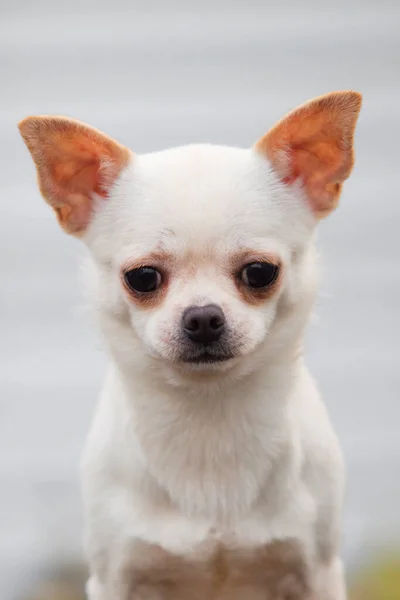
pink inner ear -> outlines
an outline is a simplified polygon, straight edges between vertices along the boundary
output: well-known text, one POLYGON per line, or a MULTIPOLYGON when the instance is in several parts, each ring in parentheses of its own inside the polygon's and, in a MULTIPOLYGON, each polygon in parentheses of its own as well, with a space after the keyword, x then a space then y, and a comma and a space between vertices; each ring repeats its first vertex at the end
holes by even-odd
POLYGON ((54 209, 63 228, 70 233, 78 234, 84 231, 89 223, 92 212, 94 194, 107 197, 110 188, 122 169, 129 162, 130 151, 102 133, 79 122, 59 117, 30 117, 20 124, 20 130, 37 166, 40 188, 45 198, 54 209))
POLYGON ((350 174, 354 160, 353 143, 354 131, 361 104, 361 96, 353 92, 337 92, 317 99, 300 107, 281 121, 257 143, 256 148, 266 154, 274 167, 285 183, 290 184, 300 177, 304 185, 309 203, 315 215, 321 217, 330 212, 336 205, 343 182, 350 174))

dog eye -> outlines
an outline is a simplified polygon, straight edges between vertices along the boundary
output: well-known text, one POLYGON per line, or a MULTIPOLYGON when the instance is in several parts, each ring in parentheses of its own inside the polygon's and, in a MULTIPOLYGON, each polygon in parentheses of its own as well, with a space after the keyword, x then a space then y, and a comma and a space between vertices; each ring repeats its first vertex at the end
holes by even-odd
POLYGON ((240 275, 244 284, 252 288, 265 288, 273 284, 277 279, 279 272, 279 266, 268 262, 254 262, 245 266, 240 275))
POLYGON ((147 293, 155 291, 162 283, 162 277, 159 271, 152 267, 146 266, 124 272, 124 279, 129 288, 135 292, 142 293, 147 293))

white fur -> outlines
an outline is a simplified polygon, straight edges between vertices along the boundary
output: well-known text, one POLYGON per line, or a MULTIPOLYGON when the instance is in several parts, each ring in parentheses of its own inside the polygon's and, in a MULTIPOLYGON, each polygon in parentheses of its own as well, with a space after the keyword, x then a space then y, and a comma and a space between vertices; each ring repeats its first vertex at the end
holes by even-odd
POLYGON ((328 417, 302 356, 302 338, 315 295, 316 259, 314 248, 315 220, 298 185, 284 186, 264 159, 253 150, 198 145, 135 157, 113 186, 108 201, 102 201, 84 238, 91 254, 87 272, 91 294, 109 349, 111 364, 84 453, 82 475, 87 524, 87 544, 91 573, 88 589, 90 600, 131 600, 122 582, 122 571, 141 557, 144 542, 157 544, 171 552, 185 555, 207 552, 220 542, 230 546, 256 546, 277 539, 294 538, 301 543, 315 577, 315 597, 319 600, 343 600, 345 596, 338 548, 344 477, 341 454, 328 417), (183 310, 192 304, 220 304, 238 341, 238 356, 223 364, 198 366, 182 365, 177 358, 177 332, 183 310), (230 258, 244 248, 277 255, 283 263, 283 281, 277 293, 257 307, 246 303, 237 292, 228 268, 230 258), (146 310, 133 302, 121 285, 120 270, 125 264, 146 257, 155 250, 170 253, 176 260, 167 295, 159 307, 146 310))

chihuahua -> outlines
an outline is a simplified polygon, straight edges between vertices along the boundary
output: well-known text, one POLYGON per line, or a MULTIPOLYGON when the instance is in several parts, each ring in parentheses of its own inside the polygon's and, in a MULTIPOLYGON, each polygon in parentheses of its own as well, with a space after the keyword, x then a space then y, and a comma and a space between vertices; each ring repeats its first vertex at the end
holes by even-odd
POLYGON ((353 139, 362 97, 352 90, 323 95, 290 112, 250 149, 199 144, 139 156, 97 130, 67 117, 30 116, 18 126, 36 165, 40 189, 65 231, 82 239, 89 250, 87 273, 91 295, 108 348, 110 364, 82 460, 82 482, 86 521, 86 541, 90 570, 87 593, 90 600, 345 600, 346 594, 339 546, 345 471, 340 448, 315 384, 305 364, 302 347, 305 328, 312 308, 318 279, 314 237, 317 223, 337 206, 344 180, 349 176, 354 162, 353 139))

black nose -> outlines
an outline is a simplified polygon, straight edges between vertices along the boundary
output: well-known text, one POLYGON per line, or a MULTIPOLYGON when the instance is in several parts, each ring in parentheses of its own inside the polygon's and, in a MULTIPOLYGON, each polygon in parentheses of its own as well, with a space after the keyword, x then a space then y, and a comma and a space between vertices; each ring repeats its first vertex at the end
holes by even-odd
POLYGON ((191 341, 201 344, 205 344, 210 343, 219 339, 224 331, 225 323, 225 319, 223 311, 218 305, 209 305, 200 307, 194 306, 187 308, 184 313, 182 319, 184 332, 191 341))

